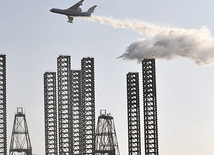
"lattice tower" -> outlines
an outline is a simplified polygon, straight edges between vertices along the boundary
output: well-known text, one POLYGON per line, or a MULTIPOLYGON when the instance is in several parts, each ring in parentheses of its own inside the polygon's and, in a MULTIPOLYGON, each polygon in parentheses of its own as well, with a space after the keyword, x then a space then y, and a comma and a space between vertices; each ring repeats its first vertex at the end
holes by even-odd
POLYGON ((143 82, 143 92, 144 112, 144 130, 145 150, 145 155, 157 155, 159 154, 158 149, 158 129, 157 110, 157 106, 156 87, 156 80, 155 63, 155 59, 144 59, 142 62, 143 82))
POLYGON ((56 89, 56 73, 54 72, 46 72, 44 75, 44 107, 45 125, 45 154, 48 155, 57 155, 58 153, 58 143, 57 132, 57 108, 56 89))
POLYGON ((24 112, 23 114, 23 109, 22 107, 18 107, 17 110, 17 114, 15 114, 14 122, 12 132, 10 147, 10 155, 32 155, 32 149, 29 135, 29 131, 28 130, 26 118, 24 112))
POLYGON ((82 105, 81 100, 82 102, 81 95, 82 90, 81 87, 81 70, 71 70, 71 97, 72 113, 72 117, 73 123, 72 121, 73 127, 73 133, 72 137, 73 141, 73 155, 78 155, 83 154, 83 150, 82 131, 82 105))
POLYGON ((94 58, 84 58, 81 60, 82 80, 82 111, 83 111, 82 115, 83 125, 82 127, 83 131, 82 130, 83 136, 83 148, 84 146, 83 153, 85 155, 94 155, 95 147, 95 97, 94 86, 95 88, 94 79, 94 58))
POLYGON ((128 73, 126 79, 127 77, 127 102, 128 120, 128 145, 129 155, 141 155, 141 134, 140 129, 141 131, 140 124, 140 108, 139 89, 139 77, 138 73, 128 73))
POLYGON ((116 131, 113 118, 110 114, 106 114, 106 112, 105 110, 101 110, 100 112, 100 116, 98 117, 98 121, 96 131, 96 136, 95 153, 97 155, 120 155, 118 143, 116 133, 116 131))
POLYGON ((0 55, 0 155, 7 155, 7 110, 6 105, 7 107, 6 100, 6 55, 0 55))
POLYGON ((66 154, 70 155, 72 152, 72 137, 71 139, 72 132, 72 128, 71 123, 72 121, 70 109, 70 56, 59 56, 57 59, 57 72, 58 78, 57 76, 58 82, 58 123, 59 131, 58 129, 59 135, 59 154, 66 154))

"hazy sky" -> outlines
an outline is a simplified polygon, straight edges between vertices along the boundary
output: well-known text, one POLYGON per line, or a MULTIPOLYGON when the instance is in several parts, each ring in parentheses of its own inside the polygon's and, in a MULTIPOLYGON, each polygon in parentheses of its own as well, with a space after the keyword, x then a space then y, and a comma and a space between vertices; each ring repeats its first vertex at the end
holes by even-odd
MULTIPOLYGON (((114 118, 121 155, 128 155, 127 133, 126 76, 128 72, 140 72, 140 93, 142 94, 141 66, 137 61, 132 61, 117 59, 116 58, 124 53, 129 45, 139 39, 148 37, 132 30, 126 29, 115 29, 110 26, 101 24, 81 19, 75 19, 73 24, 67 23, 67 17, 60 15, 54 14, 49 11, 52 8, 67 8, 79 1, 63 0, 18 0, 14 1, 10 0, 1 0, 0 3, 0 53, 7 55, 7 110, 8 116, 8 150, 9 147, 14 116, 17 107, 21 106, 25 108, 28 126, 34 154, 44 155, 44 127, 43 74, 47 71, 56 71, 56 63, 57 57, 61 54, 71 55, 72 59, 72 69, 79 69, 81 58, 90 56, 95 58, 96 118, 99 116, 100 109, 106 109, 114 118)), ((164 59, 158 59, 156 62, 159 132, 159 153, 165 155, 213 155, 214 123, 214 65, 200 66, 194 62, 186 58, 178 58, 173 61, 169 61, 164 59)), ((85 0, 82 10, 87 10, 90 6, 97 5, 94 15, 98 16, 111 17, 118 19, 129 19, 133 21, 147 21, 158 25, 178 28, 193 29, 199 30, 203 25, 208 27, 212 35, 214 32, 213 10, 214 2, 207 0, 182 0, 178 1, 160 0, 152 0, 148 1, 142 0, 85 0)), ((142 95, 141 96, 141 104, 142 154, 144 154, 143 135, 143 124, 142 95)))

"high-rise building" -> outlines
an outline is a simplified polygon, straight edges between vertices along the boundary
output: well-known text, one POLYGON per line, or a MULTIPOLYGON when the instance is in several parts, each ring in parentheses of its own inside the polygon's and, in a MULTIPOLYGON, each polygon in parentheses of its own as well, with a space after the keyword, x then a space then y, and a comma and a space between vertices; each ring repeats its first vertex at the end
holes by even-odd
POLYGON ((45 126, 45 154, 48 155, 57 155, 58 153, 58 141, 57 122, 57 107, 56 88, 56 73, 54 72, 46 72, 44 75, 44 108, 45 126))
POLYGON ((83 124, 82 128, 83 148, 84 146, 83 153, 85 155, 94 155, 95 147, 95 91, 94 72, 94 58, 83 58, 81 61, 82 81, 82 116, 83 124))
POLYGON ((6 95, 6 55, 0 55, 0 155, 7 155, 7 112, 6 95))
POLYGON ((81 82, 82 78, 82 74, 81 70, 71 70, 70 74, 71 78, 71 108, 72 126, 72 135, 73 145, 72 143, 73 151, 73 155, 79 155, 83 154, 83 150, 82 131, 82 87, 81 82))
POLYGON ((72 130, 72 119, 70 109, 70 100, 71 102, 70 95, 70 70, 70 56, 59 56, 57 59, 57 69, 58 89, 58 122, 59 142, 59 153, 60 155, 65 154, 71 155, 73 151, 72 148, 72 136, 71 138, 72 130))
POLYGON ((71 67, 70 56, 61 55, 57 59, 57 91, 56 88, 56 77, 55 73, 51 72, 46 72, 44 75, 44 93, 45 119, 46 151, 51 153, 55 151, 60 154, 77 155, 95 155, 95 101, 94 62, 94 58, 83 58, 81 61, 81 70, 72 70, 71 67), (58 126, 58 135, 53 135, 53 131, 57 132, 56 127, 58 126), (57 145, 57 137, 58 139, 59 151, 57 151, 57 147, 54 145, 57 145), (56 94, 58 94, 58 106, 56 103, 56 94), (57 111, 58 110, 58 118, 56 119, 57 111))
POLYGON ((155 63, 155 59, 144 59, 142 62, 142 66, 143 84, 143 100, 144 108, 143 106, 144 112, 144 131, 145 155, 157 155, 159 154, 158 147, 158 127, 157 110, 157 106, 156 87, 156 76, 155 63))
POLYGON ((141 155, 141 134, 140 129, 141 131, 140 124, 140 108, 139 89, 139 77, 138 73, 128 73, 126 77, 127 79, 127 104, 128 122, 128 145, 129 155, 141 155))

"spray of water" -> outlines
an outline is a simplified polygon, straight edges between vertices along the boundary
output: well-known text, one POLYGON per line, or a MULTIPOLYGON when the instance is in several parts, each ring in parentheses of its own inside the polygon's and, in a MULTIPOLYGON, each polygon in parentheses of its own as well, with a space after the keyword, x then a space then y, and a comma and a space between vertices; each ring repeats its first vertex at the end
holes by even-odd
POLYGON ((101 24, 105 24, 111 26, 116 29, 129 29, 139 33, 140 34, 146 35, 148 37, 156 35, 165 30, 169 29, 169 28, 162 26, 157 26, 154 24, 146 22, 126 19, 127 20, 122 20, 116 19, 109 17, 97 16, 93 16, 88 18, 83 18, 81 19, 86 19, 93 22, 99 22, 101 24))
POLYGON ((147 22, 136 22, 128 20, 120 20, 106 17, 98 16, 94 16, 90 18, 85 18, 91 21, 97 22, 111 26, 114 28, 119 28, 130 29, 135 31, 148 37, 147 38, 143 38, 136 41, 127 47, 126 52, 117 58, 121 58, 125 60, 136 60, 140 62, 144 59, 149 58, 162 59, 166 59, 171 60, 178 57, 185 57, 194 61, 199 65, 208 65, 214 63, 214 39, 211 35, 210 31, 207 27, 203 26, 198 30, 194 29, 172 28, 162 26, 158 26, 147 22))

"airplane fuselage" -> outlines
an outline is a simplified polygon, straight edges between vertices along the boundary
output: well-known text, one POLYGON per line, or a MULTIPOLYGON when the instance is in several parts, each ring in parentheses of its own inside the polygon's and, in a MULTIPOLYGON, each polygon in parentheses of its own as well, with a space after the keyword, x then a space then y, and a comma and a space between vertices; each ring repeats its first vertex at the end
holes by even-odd
POLYGON ((91 14, 87 12, 72 11, 66 9, 66 10, 54 8, 50 10, 51 12, 60 14, 70 16, 76 17, 81 16, 91 16, 91 14))

